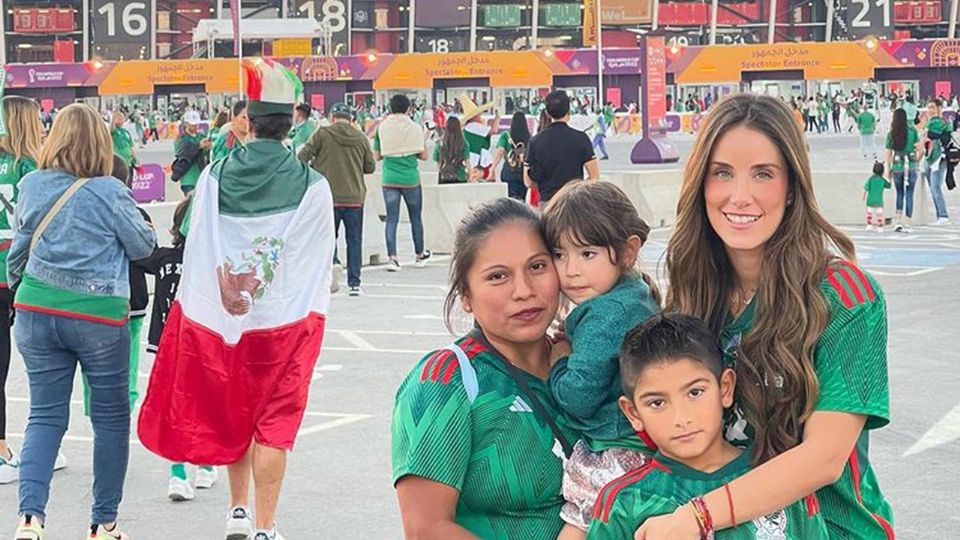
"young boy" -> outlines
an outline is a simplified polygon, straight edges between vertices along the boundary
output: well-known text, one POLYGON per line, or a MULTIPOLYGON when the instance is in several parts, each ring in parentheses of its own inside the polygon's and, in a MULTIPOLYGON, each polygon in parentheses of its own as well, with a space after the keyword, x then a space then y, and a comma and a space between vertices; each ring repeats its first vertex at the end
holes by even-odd
MULTIPOLYGON (((703 322, 687 315, 668 313, 654 316, 627 333, 620 353, 620 368, 625 396, 620 398, 620 406, 637 432, 644 430, 659 448, 652 461, 612 482, 601 491, 587 536, 588 540, 629 539, 647 518, 669 513, 744 474, 750 469, 750 453, 732 446, 723 438, 723 413, 733 404, 736 376, 734 370, 722 368, 722 355, 715 338, 703 322)), ((828 533, 813 495, 786 508, 733 528, 716 532, 716 540, 827 540, 828 533)), ((727 512, 728 508, 714 508, 712 512, 727 512)))
MULTIPOLYGON (((186 238, 181 231, 192 197, 189 195, 179 203, 174 212, 173 225, 170 231, 173 241, 173 247, 156 247, 150 257, 135 262, 130 266, 155 277, 155 295, 148 337, 147 351, 153 353, 157 352, 168 315, 179 286, 186 238)), ((193 500, 196 494, 187 477, 186 463, 172 463, 170 470, 170 477, 168 481, 168 497, 173 503, 193 500)), ((199 466, 194 483, 197 489, 211 489, 218 479, 218 472, 213 466, 199 466)))
POLYGON ((867 212, 867 219, 866 230, 874 229, 879 233, 883 233, 885 221, 884 214, 884 190, 891 188, 891 183, 884 178, 885 167, 883 163, 876 162, 873 166, 873 175, 865 182, 864 187, 863 200, 866 200, 867 212))

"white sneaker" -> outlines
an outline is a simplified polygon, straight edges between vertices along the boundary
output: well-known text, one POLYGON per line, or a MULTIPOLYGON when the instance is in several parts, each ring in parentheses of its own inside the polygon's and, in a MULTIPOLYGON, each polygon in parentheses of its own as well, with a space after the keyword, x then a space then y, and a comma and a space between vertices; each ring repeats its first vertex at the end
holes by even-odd
POLYGON ((902 225, 902 232, 905 233, 912 233, 913 231, 912 227, 910 224, 906 223, 902 225))
POLYGON ((183 502, 192 500, 195 498, 195 494, 194 490, 188 481, 179 478, 175 476, 171 476, 168 485, 168 498, 174 502, 183 502))
POLYGON ((9 484, 17 481, 19 477, 20 458, 11 447, 10 452, 10 457, 6 458, 0 456, 0 485, 5 484, 9 484))
POLYGON ((218 479, 218 472, 215 467, 207 469, 201 466, 196 473, 195 482, 195 487, 198 489, 208 489, 212 488, 218 479))
POLYGON ((253 537, 253 523, 248 509, 241 506, 237 506, 229 509, 226 527, 226 540, 251 540, 253 537))
POLYGON ((882 233, 884 232, 884 228, 880 226, 877 226, 875 229, 877 233, 882 233))
POLYGON ((286 540, 279 532, 275 525, 273 531, 258 530, 252 540, 286 540))
POLYGON ((951 223, 949 219, 950 218, 939 218, 931 225, 935 226, 949 226, 951 223))
POLYGON ((423 268, 427 265, 427 261, 431 256, 432 254, 430 250, 425 250, 424 252, 416 256, 415 266, 418 268, 423 268))
POLYGON ((360 286, 353 286, 355 287, 350 287, 349 292, 349 296, 354 297, 364 296, 363 295, 363 291, 360 286))
POLYGON ((864 230, 866 231, 870 231, 875 227, 872 225, 868 225, 870 224, 866 225, 864 230))
POLYGON ((58 452, 54 467, 55 471, 63 469, 67 467, 67 459, 63 453, 58 452))
POLYGON ((389 258, 387 265, 387 272, 401 272, 401 266, 398 260, 394 258, 389 258))

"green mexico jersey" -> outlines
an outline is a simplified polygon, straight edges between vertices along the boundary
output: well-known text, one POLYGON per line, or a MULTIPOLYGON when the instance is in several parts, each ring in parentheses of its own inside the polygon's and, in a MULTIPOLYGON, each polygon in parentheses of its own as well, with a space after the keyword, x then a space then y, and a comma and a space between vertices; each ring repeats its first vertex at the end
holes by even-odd
POLYGON ((18 160, 14 156, 0 151, 0 193, 5 201, 0 201, 0 238, 0 287, 7 287, 6 266, 6 261, 13 236, 13 209, 18 198, 18 183, 28 173, 37 169, 36 162, 30 158, 24 157, 18 160))
MULTIPOLYGON (((471 336, 458 340, 457 344, 466 354, 462 359, 449 349, 433 352, 420 361, 399 387, 392 419, 392 465, 394 483, 408 475, 418 476, 453 487, 459 491, 455 522, 484 540, 520 540, 556 538, 563 525, 559 515, 563 500, 561 493, 562 473, 561 450, 550 427, 530 405, 525 393, 507 371, 506 361, 471 336)), ((561 414, 553 401, 545 382, 522 371, 520 375, 553 418, 560 420, 561 414)), ((570 442, 577 440, 575 434, 560 423, 570 442)))
MULTIPOLYGON (((587 540, 623 540, 633 538, 634 532, 649 518, 670 513, 694 498, 719 488, 750 470, 749 452, 743 452, 737 458, 713 473, 705 473, 686 466, 658 453, 651 462, 613 481, 601 490, 587 536, 587 540)), ((716 540, 826 540, 830 539, 824 520, 819 513, 815 495, 787 507, 736 527, 716 532, 716 540)))
MULTIPOLYGON (((837 260, 827 268, 820 289, 829 305, 830 318, 815 347, 814 358, 820 393, 815 410, 841 412, 865 416, 866 424, 839 480, 817 492, 823 515, 833 540, 869 540, 893 538, 892 509, 881 492, 877 478, 869 460, 869 431, 889 424, 889 390, 887 370, 887 321, 885 300, 879 285, 871 275, 847 261, 837 260)), ((757 310, 752 301, 743 314, 724 329, 721 339, 725 360, 730 367, 734 367, 741 338, 749 333, 757 310)), ((735 444, 748 444, 753 430, 738 413, 728 418, 726 438, 735 444)))

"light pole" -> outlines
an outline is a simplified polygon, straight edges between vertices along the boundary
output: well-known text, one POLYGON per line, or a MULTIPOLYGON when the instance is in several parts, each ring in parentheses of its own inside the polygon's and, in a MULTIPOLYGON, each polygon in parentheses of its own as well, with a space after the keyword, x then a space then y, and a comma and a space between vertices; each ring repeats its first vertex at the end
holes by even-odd
POLYGON ((831 42, 832 38, 833 22, 835 10, 835 0, 827 0, 827 12, 826 21, 825 42, 831 42))
POLYGON ((712 0, 711 15, 711 22, 709 42, 711 46, 716 44, 717 23, 718 15, 718 0, 712 0))
POLYGON ((949 25, 948 35, 949 39, 956 39, 956 29, 957 25, 958 15, 960 15, 960 0, 952 0, 949 25))
POLYGON ((598 75, 598 94, 594 104, 595 108, 598 103, 602 103, 604 94, 604 83, 603 79, 604 67, 604 60, 602 52, 603 45, 602 30, 602 0, 597 0, 596 14, 597 36, 598 75))
POLYGON ((777 13, 777 0, 770 0, 770 14, 768 28, 768 43, 773 44, 775 41, 775 28, 777 13))
POLYGON ((531 49, 534 50, 538 48, 539 20, 539 0, 532 0, 531 37, 531 49))

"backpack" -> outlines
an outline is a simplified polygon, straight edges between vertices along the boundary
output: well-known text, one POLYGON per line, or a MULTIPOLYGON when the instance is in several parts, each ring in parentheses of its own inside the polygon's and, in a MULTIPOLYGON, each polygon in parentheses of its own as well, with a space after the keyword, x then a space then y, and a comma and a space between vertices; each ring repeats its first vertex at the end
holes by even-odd
POLYGON ((516 173, 521 173, 525 162, 527 150, 526 144, 523 142, 514 142, 511 137, 510 142, 511 147, 507 156, 507 163, 511 170, 516 173))

